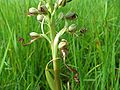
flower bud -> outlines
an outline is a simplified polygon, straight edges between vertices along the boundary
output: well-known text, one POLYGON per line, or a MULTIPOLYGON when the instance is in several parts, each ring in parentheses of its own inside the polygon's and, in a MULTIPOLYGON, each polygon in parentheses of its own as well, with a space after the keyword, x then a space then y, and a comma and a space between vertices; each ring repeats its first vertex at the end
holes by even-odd
POLYGON ((39 37, 41 35, 35 32, 31 32, 30 35, 32 37, 39 37))
POLYGON ((58 6, 60 7, 64 7, 66 4, 66 0, 58 0, 58 6))
POLYGON ((58 46, 58 47, 60 50, 62 56, 65 61, 65 58, 68 54, 67 43, 68 45, 67 40, 63 39, 62 39, 58 46))
POLYGON ((77 25, 75 24, 73 24, 69 26, 68 29, 69 32, 74 33, 76 31, 77 27, 77 25))
POLYGON ((44 15, 39 15, 41 14, 37 15, 37 20, 41 22, 42 22, 42 21, 44 17, 44 15))
POLYGON ((74 12, 68 12, 65 16, 65 18, 69 20, 73 20, 77 18, 77 14, 74 12))
POLYGON ((48 14, 48 10, 46 6, 44 5, 40 5, 42 6, 38 7, 38 10, 40 14, 48 14))
POLYGON ((67 45, 67 40, 63 39, 61 39, 63 40, 59 43, 58 48, 61 49, 67 45))
POLYGON ((29 9, 29 14, 32 15, 38 14, 38 10, 36 8, 32 7, 30 8, 29 9))

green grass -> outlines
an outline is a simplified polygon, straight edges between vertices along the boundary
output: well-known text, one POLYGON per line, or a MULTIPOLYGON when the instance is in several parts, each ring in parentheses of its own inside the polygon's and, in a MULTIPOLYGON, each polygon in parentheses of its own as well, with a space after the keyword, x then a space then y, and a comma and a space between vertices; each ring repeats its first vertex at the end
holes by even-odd
MULTIPOLYGON (((57 12, 65 12, 71 10, 75 10, 78 15, 78 20, 73 22, 78 24, 78 28, 83 28, 83 27, 87 28, 87 32, 85 34, 78 37, 73 37, 72 35, 66 34, 63 37, 67 39, 69 43, 69 54, 67 60, 67 64, 77 69, 79 73, 80 82, 80 86, 77 85, 73 78, 73 74, 70 72, 70 78, 71 86, 72 90, 120 90, 120 44, 119 46, 120 40, 120 0, 74 0, 71 2, 61 10, 57 12)), ((0 90, 50 90, 50 89, 46 80, 44 71, 47 63, 51 58, 51 52, 50 47, 47 42, 43 38, 34 43, 30 45, 25 47, 20 44, 18 40, 22 36, 25 40, 27 43, 30 39, 29 34, 32 30, 41 33, 39 25, 35 17, 27 17, 27 14, 29 7, 35 6, 38 4, 38 0, 0 0, 0 90)), ((62 25, 60 22, 60 26, 57 26, 58 29, 62 27, 62 25)))

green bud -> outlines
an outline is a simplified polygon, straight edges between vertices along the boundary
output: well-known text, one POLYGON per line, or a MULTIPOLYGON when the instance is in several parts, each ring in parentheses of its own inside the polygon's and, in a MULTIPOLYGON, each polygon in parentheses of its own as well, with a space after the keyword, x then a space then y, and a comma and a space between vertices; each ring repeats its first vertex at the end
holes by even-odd
POLYGON ((36 8, 32 7, 30 8, 29 9, 29 14, 32 15, 38 14, 38 10, 36 8))
POLYGON ((69 20, 73 20, 77 18, 77 14, 74 12, 68 12, 65 16, 65 18, 69 20))
POLYGON ((69 32, 74 33, 76 31, 77 27, 77 25, 75 24, 73 24, 69 26, 68 29, 69 32))
POLYGON ((42 21, 44 17, 44 15, 39 15, 41 14, 37 15, 37 20, 41 22, 42 22, 42 21))

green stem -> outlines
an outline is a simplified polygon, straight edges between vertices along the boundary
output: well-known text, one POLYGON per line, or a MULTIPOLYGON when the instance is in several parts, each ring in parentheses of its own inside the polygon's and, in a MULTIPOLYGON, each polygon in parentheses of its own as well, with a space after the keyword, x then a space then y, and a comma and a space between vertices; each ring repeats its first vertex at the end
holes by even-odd
POLYGON ((54 80, 55 86, 54 90, 61 90, 60 76, 60 74, 59 61, 57 59, 57 51, 58 41, 55 45, 54 42, 54 41, 56 34, 55 23, 53 19, 55 18, 53 18, 54 16, 52 13, 53 9, 52 0, 48 0, 50 11, 51 15, 52 14, 49 18, 48 16, 49 19, 48 22, 50 30, 51 43, 52 55, 53 62, 54 76, 54 80))
POLYGON ((60 78, 59 74, 60 75, 59 61, 57 59, 57 51, 58 41, 55 45, 54 43, 55 35, 56 35, 55 26, 53 25, 55 25, 53 20, 51 17, 49 20, 50 30, 51 44, 52 53, 53 63, 54 75, 55 89, 56 90, 61 90, 60 78))

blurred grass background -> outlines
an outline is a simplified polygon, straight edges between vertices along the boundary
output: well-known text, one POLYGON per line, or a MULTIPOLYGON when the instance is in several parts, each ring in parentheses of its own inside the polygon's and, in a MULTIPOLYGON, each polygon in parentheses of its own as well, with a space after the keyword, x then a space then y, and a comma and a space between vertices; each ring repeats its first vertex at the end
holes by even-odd
MULTIPOLYGON (((120 90, 120 52, 120 6, 120 0, 74 0, 60 10, 57 12, 67 12, 70 10, 74 10, 78 15, 78 20, 73 22, 78 24, 78 28, 87 28, 87 32, 83 35, 78 37, 71 36, 73 35, 65 34, 63 37, 67 39, 69 43, 69 55, 67 59, 67 64, 78 69, 80 81, 80 86, 76 85, 73 76, 72 72, 70 76, 71 86, 72 90, 120 90)), ((30 40, 29 33, 33 31, 40 33, 40 28, 39 24, 36 19, 36 17, 31 17, 31 18, 27 16, 28 9, 31 7, 37 7, 39 0, 0 0, 0 90, 50 90, 45 77, 44 71, 46 63, 51 59, 51 52, 50 47, 47 42, 43 38, 34 43, 28 46, 24 47, 20 44, 19 39, 22 36, 25 40, 26 43, 30 40)), ((59 25, 61 26, 57 26, 58 29, 63 26, 59 25)), ((63 88, 66 90, 66 87, 63 88)))

